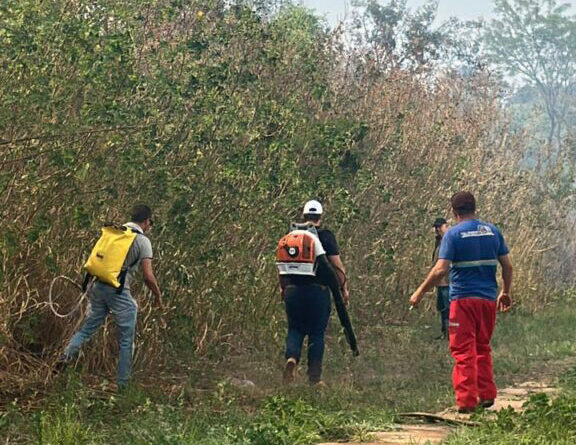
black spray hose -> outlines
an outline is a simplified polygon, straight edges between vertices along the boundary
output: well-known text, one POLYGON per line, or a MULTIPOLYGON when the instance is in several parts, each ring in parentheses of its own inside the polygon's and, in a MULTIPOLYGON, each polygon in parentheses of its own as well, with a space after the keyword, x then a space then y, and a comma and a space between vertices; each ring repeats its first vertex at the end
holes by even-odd
POLYGON ((347 341, 352 351, 354 356, 358 356, 359 352, 356 338, 349 315, 343 300, 338 277, 333 267, 326 256, 325 254, 318 257, 318 276, 322 283, 329 287, 332 293, 336 310, 342 326, 344 330, 347 341))

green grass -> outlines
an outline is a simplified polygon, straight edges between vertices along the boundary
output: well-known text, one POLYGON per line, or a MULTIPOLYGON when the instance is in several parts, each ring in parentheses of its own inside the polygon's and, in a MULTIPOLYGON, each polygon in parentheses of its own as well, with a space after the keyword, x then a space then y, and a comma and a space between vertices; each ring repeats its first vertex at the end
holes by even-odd
MULTIPOLYGON (((195 444, 220 445, 311 444, 327 440, 367 440, 371 430, 389 428, 396 412, 410 410, 435 410, 452 404, 452 392, 450 384, 451 361, 446 342, 432 339, 437 335, 438 323, 434 313, 412 313, 409 326, 378 325, 358 328, 363 356, 352 360, 334 325, 330 328, 325 366, 325 378, 329 385, 327 390, 319 391, 307 386, 302 371, 299 384, 287 389, 279 385, 282 360, 280 353, 272 349, 251 352, 250 357, 232 356, 229 362, 214 370, 213 378, 193 374, 179 393, 170 397, 158 389, 143 389, 137 385, 130 392, 120 395, 103 394, 84 384, 78 374, 71 371, 60 378, 51 394, 36 412, 21 412, 17 400, 0 417, 0 442, 10 444, 36 444, 49 445, 122 443, 127 445, 154 444, 179 445, 195 444), (255 389, 238 389, 224 380, 225 376, 251 379, 257 384, 255 389)), ((576 309, 559 305, 534 314, 518 312, 499 317, 494 340, 495 371, 499 385, 555 372, 554 362, 576 355, 576 332, 573 328, 576 309)), ((566 396, 553 402, 536 397, 525 415, 503 411, 495 422, 488 422, 481 428, 459 432, 449 439, 449 444, 575 443, 576 422, 569 419, 576 413, 576 382, 576 374, 567 374, 562 383, 567 389, 566 396)))
POLYGON ((525 411, 520 413, 510 409, 500 411, 495 420, 481 415, 477 418, 482 422, 482 427, 461 429, 451 436, 445 443, 449 445, 477 445, 489 443, 495 445, 571 445, 576 443, 576 368, 573 359, 566 359, 575 355, 576 345, 570 330, 570 324, 574 319, 574 311, 569 303, 567 306, 552 308, 546 312, 533 317, 523 317, 523 323, 519 324, 513 318, 501 324, 500 335, 495 343, 496 349, 501 355, 501 359, 495 369, 500 371, 502 379, 508 379, 515 372, 530 372, 532 378, 552 378, 561 390, 559 396, 553 399, 544 394, 537 394, 531 397, 525 405, 525 411), (525 365, 528 364, 540 364, 536 368, 525 365))
POLYGON ((482 421, 482 427, 469 429, 462 429, 454 434, 446 441, 446 445, 470 445, 490 443, 496 445, 546 445, 550 444, 565 445, 576 443, 576 381, 572 381, 569 385, 564 385, 563 394, 552 400, 545 394, 534 394, 525 405, 525 411, 519 413, 510 408, 506 410, 499 411, 495 420, 478 418, 482 421))
POLYGON ((524 413, 519 413, 511 409, 499 411, 496 420, 480 415, 478 420, 482 421, 482 426, 478 428, 461 429, 444 442, 448 445, 477 445, 489 443, 495 445, 570 445, 576 443, 576 368, 573 360, 565 360, 575 355, 576 346, 570 326, 574 319, 574 309, 569 305, 556 307, 534 316, 511 317, 500 324, 499 334, 494 343, 497 356, 495 371, 502 381, 510 380, 515 375, 528 373, 530 378, 556 381, 561 390, 560 396, 551 400, 546 394, 536 394, 526 403, 524 413))

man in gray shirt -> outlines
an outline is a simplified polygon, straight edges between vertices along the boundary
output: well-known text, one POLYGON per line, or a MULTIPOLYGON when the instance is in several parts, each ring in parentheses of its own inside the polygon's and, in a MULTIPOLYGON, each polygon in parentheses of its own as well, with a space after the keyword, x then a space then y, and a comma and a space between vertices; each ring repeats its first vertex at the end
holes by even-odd
POLYGON ((88 291, 89 305, 87 316, 80 330, 74 334, 64 351, 62 363, 69 363, 77 356, 83 343, 89 340, 105 320, 109 312, 113 316, 119 331, 119 354, 117 383, 119 389, 126 386, 130 379, 138 305, 130 292, 130 283, 139 266, 143 272, 144 282, 154 295, 156 303, 163 310, 161 292, 152 269, 152 262, 153 254, 150 240, 143 234, 152 227, 152 211, 147 205, 135 205, 132 210, 131 221, 123 225, 137 234, 125 259, 123 268, 126 272, 126 277, 121 292, 112 286, 97 280, 88 291))

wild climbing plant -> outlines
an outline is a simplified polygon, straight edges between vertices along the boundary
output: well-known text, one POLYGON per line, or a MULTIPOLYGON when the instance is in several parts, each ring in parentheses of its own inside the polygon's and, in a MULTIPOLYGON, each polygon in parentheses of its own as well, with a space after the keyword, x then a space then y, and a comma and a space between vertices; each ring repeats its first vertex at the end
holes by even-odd
MULTIPOLYGON (((341 33, 328 30, 322 20, 301 6, 259 2, 259 9, 217 0, 167 1, 83 1, 1 0, 0 5, 0 243, 0 363, 3 387, 16 388, 28 381, 46 381, 51 365, 80 316, 57 321, 45 306, 52 277, 62 274, 80 280, 83 262, 104 221, 125 222, 127 209, 135 202, 146 202, 156 211, 152 237, 157 271, 168 305, 176 309, 164 314, 166 328, 138 289, 141 312, 136 366, 148 370, 176 368, 193 359, 216 363, 232 350, 279 347, 284 317, 277 307, 278 292, 274 269, 274 244, 310 197, 324 201, 327 223, 337 234, 349 272, 353 302, 351 310, 360 330, 368 324, 400 315, 406 297, 427 267, 433 241, 429 225, 438 216, 449 217, 448 198, 458 189, 469 189, 479 197, 480 214, 504 227, 517 269, 516 299, 527 306, 539 304, 570 279, 573 268, 566 212, 572 181, 560 160, 538 174, 523 165, 523 135, 510 133, 495 81, 482 67, 463 75, 433 67, 425 72, 398 66, 376 72, 362 47, 344 46, 341 33)), ((97 336, 98 348, 86 359, 90 369, 112 370, 113 337, 97 336)), ((73 286, 60 288, 59 301, 63 308, 74 304, 78 292, 73 286)))

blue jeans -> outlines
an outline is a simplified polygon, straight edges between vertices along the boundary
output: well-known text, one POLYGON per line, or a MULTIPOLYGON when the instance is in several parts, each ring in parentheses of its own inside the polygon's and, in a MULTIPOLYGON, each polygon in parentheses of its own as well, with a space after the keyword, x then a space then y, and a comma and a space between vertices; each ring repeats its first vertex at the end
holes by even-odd
POLYGON ((323 357, 325 345, 324 341, 325 333, 331 312, 330 291, 325 287, 317 285, 306 285, 304 286, 287 286, 285 294, 285 305, 288 322, 288 332, 286 340, 285 358, 293 358, 300 362, 302 346, 305 337, 308 336, 308 375, 310 382, 315 383, 321 379, 323 357))
POLYGON ((441 324, 442 334, 446 337, 448 333, 449 315, 450 311, 449 290, 449 286, 441 286, 437 288, 437 309, 440 315, 441 320, 441 324))
POLYGON ((130 379, 138 305, 128 290, 124 289, 121 294, 116 294, 116 289, 100 282, 96 282, 89 293, 89 306, 87 315, 80 330, 74 334, 64 351, 65 360, 69 361, 75 358, 78 354, 82 344, 89 340, 103 323, 110 312, 113 316, 118 329, 119 355, 117 381, 119 387, 126 385, 130 379))

